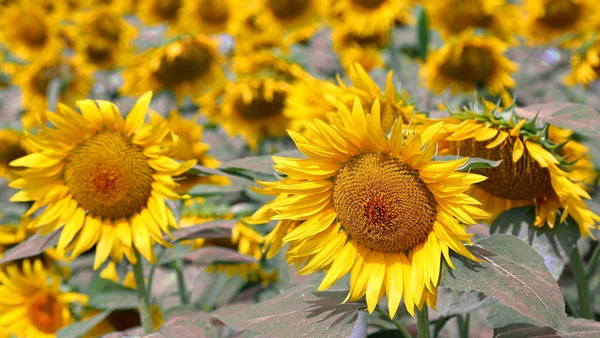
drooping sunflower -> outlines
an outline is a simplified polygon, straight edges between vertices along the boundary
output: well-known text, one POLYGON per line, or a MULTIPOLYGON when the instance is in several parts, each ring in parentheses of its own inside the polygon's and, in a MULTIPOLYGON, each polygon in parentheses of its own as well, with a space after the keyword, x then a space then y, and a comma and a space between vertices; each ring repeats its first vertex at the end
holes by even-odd
POLYGON ((472 187, 469 193, 483 203, 483 208, 493 214, 488 222, 503 212, 514 207, 531 205, 536 207, 535 225, 539 227, 547 225, 552 228, 570 216, 577 222, 581 235, 587 237, 594 224, 600 221, 600 217, 589 210, 581 198, 591 198, 581 183, 572 181, 576 177, 581 177, 582 169, 577 173, 569 174, 569 167, 577 168, 576 161, 579 159, 568 155, 581 154, 554 142, 560 142, 564 136, 553 139, 547 134, 547 127, 537 128, 535 121, 519 118, 512 106, 502 111, 493 105, 477 102, 459 111, 451 111, 452 116, 443 127, 449 134, 444 138, 447 143, 441 143, 440 154, 457 154, 494 160, 502 160, 499 166, 489 169, 478 169, 471 171, 490 178, 472 187), (575 161, 574 165, 566 161, 575 161))
POLYGON ((188 1, 184 2, 182 10, 181 30, 188 32, 193 32, 205 34, 212 34, 225 33, 229 32, 231 23, 234 16, 233 12, 236 8, 240 1, 232 0, 199 0, 197 1, 188 1))
POLYGON ((442 256, 450 267, 449 249, 471 259, 475 259, 465 246, 470 243, 470 234, 465 233, 465 226, 476 223, 476 219, 487 218, 489 214, 475 206, 480 202, 463 193, 473 184, 485 180, 485 176, 455 171, 468 160, 464 159, 442 162, 431 161, 437 146, 432 140, 441 128, 442 123, 435 124, 418 133, 404 127, 401 119, 395 120, 389 140, 381 126, 379 99, 373 102, 370 114, 364 113, 360 100, 356 99, 351 112, 343 102, 338 103, 340 120, 331 124, 317 120, 305 123, 315 136, 310 140, 291 130, 290 135, 306 159, 274 157, 275 169, 288 177, 278 182, 260 182, 266 193, 277 197, 244 221, 250 224, 265 223, 274 220, 278 222, 270 234, 265 237, 265 243, 269 245, 267 257, 272 257, 285 242, 290 244, 287 254, 288 262, 303 266, 299 273, 308 274, 325 268, 327 273, 318 290, 327 289, 343 276, 350 272, 350 288, 347 300, 357 300, 365 295, 369 312, 373 311, 383 295, 387 295, 390 314, 393 318, 403 297, 408 312, 414 315, 414 306, 421 310, 425 303, 435 309, 442 256))
POLYGON ((42 7, 37 5, 31 0, 22 0, 8 6, 0 12, 0 24, 3 28, 0 31, 0 42, 6 45, 14 55, 20 58, 27 60, 37 59, 41 55, 51 55, 59 53, 62 47, 58 32, 58 23, 55 17, 51 16, 47 16, 42 7))
POLYGON ((521 14, 518 7, 504 0, 435 0, 427 0, 425 4, 431 25, 440 32, 443 38, 447 39, 459 34, 465 30, 477 28, 482 29, 506 42, 515 42, 515 34, 519 32, 519 20, 507 20, 507 18, 518 18, 521 14))
POLYGON ((575 34, 585 32, 593 27, 594 20, 600 8, 600 3, 594 0, 527 0, 521 5, 525 14, 524 21, 524 31, 528 44, 543 44, 548 43, 566 34, 575 34))
POLYGON ((65 57, 52 55, 46 58, 42 57, 36 62, 18 67, 13 78, 14 83, 22 89, 21 106, 29 111, 22 117, 23 125, 26 129, 33 127, 39 123, 46 123, 45 111, 48 107, 48 94, 50 85, 54 79, 60 80, 58 88, 56 88, 59 92, 59 101, 66 105, 73 106, 76 100, 85 98, 88 94, 93 84, 93 69, 79 57, 65 57))
POLYGON ((393 26, 397 17, 403 12, 405 0, 336 0, 332 2, 333 9, 329 12, 341 19, 347 27, 351 28, 356 35, 371 35, 380 33, 384 34, 388 33, 393 26))
POLYGON ((62 228, 56 251, 61 255, 71 252, 71 260, 96 245, 94 268, 98 268, 109 256, 119 263, 124 255, 133 263, 137 262, 134 250, 139 251, 149 262, 157 262, 152 247, 155 242, 165 246, 171 245, 163 239, 163 232, 169 234, 169 227, 178 228, 171 211, 166 205, 164 199, 181 199, 174 190, 177 185, 171 177, 181 175, 195 164, 195 159, 180 163, 167 156, 175 145, 176 136, 164 125, 145 125, 144 121, 152 95, 151 91, 143 95, 135 104, 125 120, 121 115, 117 107, 110 102, 85 100, 76 102, 81 114, 60 103, 56 113, 47 112, 47 117, 55 127, 43 127, 38 135, 28 137, 35 150, 31 154, 11 162, 11 166, 19 166, 28 168, 20 171, 20 178, 11 182, 10 186, 20 190, 10 200, 19 202, 34 201, 26 216, 30 216, 40 210, 29 225, 43 235, 62 228))
POLYGON ((55 337, 58 330, 71 324, 74 320, 70 310, 69 303, 79 303, 83 305, 87 302, 87 295, 70 292, 61 291, 61 276, 52 268, 46 269, 40 260, 31 261, 25 260, 20 265, 12 264, 3 268, 0 272, 0 335, 23 337, 55 337))
POLYGON ((123 71, 124 84, 121 90, 125 95, 139 95, 148 90, 158 92, 166 90, 172 90, 180 102, 185 95, 198 96, 208 89, 224 81, 224 73, 222 67, 222 58, 218 52, 216 42, 201 34, 193 36, 185 36, 164 46, 147 51, 132 60, 131 65, 123 71))
POLYGON ((354 34, 351 28, 344 26, 336 26, 331 33, 333 46, 333 50, 337 52, 340 58, 342 65, 345 69, 353 68, 355 63, 360 64, 365 70, 370 71, 371 69, 385 65, 381 56, 381 50, 388 44, 389 36, 388 32, 379 32, 369 35, 358 35, 354 34))
POLYGON ((10 168, 9 163, 23 156, 27 155, 29 147, 26 139, 23 134, 13 129, 6 128, 0 130, 0 148, 3 150, 0 153, 0 177, 10 181, 16 178, 12 170, 16 170, 19 168, 10 168))
POLYGON ((572 69, 570 74, 565 79, 565 83, 572 86, 578 84, 586 87, 595 81, 600 77, 600 37, 596 37, 595 39, 585 51, 575 51, 571 58, 571 65, 572 69))
MULTIPOLYGON (((215 168, 219 166, 220 162, 208 154, 210 147, 208 143, 202 142, 203 134, 203 129, 196 119, 187 120, 182 117, 177 110, 173 110, 165 120, 161 115, 154 113, 150 115, 153 124, 157 124, 166 123, 167 128, 174 132, 179 138, 173 149, 171 156, 177 160, 187 161, 190 160, 196 160, 199 165, 211 168, 215 168)), ((198 176, 188 173, 182 175, 174 178, 179 186, 177 191, 182 193, 188 191, 193 186, 197 184, 227 185, 231 183, 226 176, 210 175, 198 176)))
POLYGON ((182 12, 184 0, 150 0, 146 1, 141 1, 137 7, 137 14, 143 23, 150 25, 166 24, 172 33, 176 32, 182 17, 182 12))
POLYGON ((467 30, 447 42, 440 48, 429 55, 425 64, 420 70, 420 74, 426 82, 428 88, 439 95, 449 87, 452 95, 468 92, 481 88, 485 88, 492 94, 496 95, 505 94, 508 89, 515 86, 515 82, 510 75, 518 69, 518 65, 510 60, 503 54, 509 46, 495 36, 474 36, 472 30, 467 30))

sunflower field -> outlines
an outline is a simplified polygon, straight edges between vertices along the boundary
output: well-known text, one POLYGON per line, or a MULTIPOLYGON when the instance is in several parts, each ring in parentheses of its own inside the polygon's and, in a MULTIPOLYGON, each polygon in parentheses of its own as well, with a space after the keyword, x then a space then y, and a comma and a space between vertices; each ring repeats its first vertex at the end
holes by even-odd
POLYGON ((0 0, 0 338, 151 337, 276 337, 357 338, 600 337, 600 80, 600 0, 0 0))

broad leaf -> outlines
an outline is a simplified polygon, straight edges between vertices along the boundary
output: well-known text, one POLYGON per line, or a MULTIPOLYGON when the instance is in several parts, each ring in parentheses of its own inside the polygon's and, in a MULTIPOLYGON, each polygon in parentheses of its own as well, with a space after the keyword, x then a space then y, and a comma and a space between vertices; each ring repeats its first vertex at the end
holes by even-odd
POLYGON ((558 329, 562 329, 566 320, 566 315, 564 311, 564 302, 560 288, 546 267, 543 258, 530 246, 525 242, 511 235, 497 234, 477 241, 470 249, 473 253, 482 263, 475 263, 462 256, 454 255, 452 260, 457 270, 444 269, 440 286, 461 291, 475 291, 483 293, 499 302, 544 325, 558 329))
POLYGON ((568 318, 566 322, 566 326, 565 330, 559 331, 549 327, 543 327, 522 323, 514 323, 494 330, 496 338, 510 338, 533 337, 556 338, 596 338, 600 336, 600 322, 590 320, 575 318, 568 318))
POLYGON ((156 332, 145 337, 148 338, 193 338, 214 337, 218 336, 216 328, 211 322, 212 316, 209 314, 197 311, 188 311, 185 313, 180 313, 166 321, 157 332, 156 332))
POLYGON ((558 126, 564 128, 569 129, 586 136, 594 139, 600 142, 600 113, 588 106, 580 104, 567 102, 552 102, 550 103, 538 104, 517 108, 517 113, 522 117, 530 119, 534 118, 537 114, 540 121, 558 126))
MULTIPOLYGON (((180 229, 172 232, 175 241, 200 238, 224 238, 231 237, 231 232, 238 220, 216 220, 198 224, 180 229)), ((165 239, 169 239, 169 237, 165 235, 165 239)))
POLYGON ((113 281, 102 278, 98 276, 92 281, 88 291, 89 299, 88 305, 93 308, 110 310, 133 309, 139 307, 139 302, 135 290, 128 288, 113 281))
POLYGON ((313 292, 314 286, 310 284, 295 287, 276 297, 249 307, 244 310, 228 315, 217 317, 233 329, 240 330, 247 330, 262 336, 275 337, 283 335, 293 337, 318 337, 322 338, 335 337, 348 337, 353 331, 358 309, 365 305, 360 303, 349 303, 341 304, 347 293, 342 291, 324 292, 313 292))
POLYGON ((280 179, 273 167, 274 163, 272 156, 299 158, 306 158, 303 154, 298 151, 287 151, 271 155, 255 156, 236 159, 223 163, 219 166, 219 170, 234 175, 246 178, 252 180, 256 179, 263 180, 272 181, 280 179))
POLYGON ((232 180, 232 184, 223 186, 207 184, 199 184, 190 189, 188 194, 193 197, 205 197, 210 196, 221 195, 238 194, 244 191, 244 188, 247 183, 241 184, 239 180, 235 181, 232 180))
POLYGON ((105 311, 98 314, 83 321, 76 322, 66 327, 61 328, 56 335, 57 338, 66 338, 79 337, 83 336, 110 315, 111 311, 105 311))
POLYGON ((557 225, 552 229, 546 226, 538 228, 533 225, 535 218, 535 207, 519 207, 508 210, 497 217, 492 224, 490 230, 490 234, 499 233, 504 233, 511 234, 529 242, 538 253, 543 257, 547 267, 550 271, 555 279, 558 280, 565 266, 569 261, 571 252, 580 237, 580 235, 577 225, 569 218, 564 223, 557 225))
POLYGON ((185 256, 185 260, 193 262, 197 264, 206 265, 217 263, 228 263, 232 264, 247 263, 252 263, 258 261, 252 257, 243 254, 231 249, 219 247, 203 247, 185 256))
MULTIPOLYGON (((446 317, 458 314, 462 314, 471 313, 482 308, 487 307, 495 303, 494 300, 487 297, 483 294, 478 292, 466 292, 461 294, 458 298, 454 300, 444 309, 438 308, 438 311, 440 311, 440 316, 446 317)), ((438 302, 439 305, 439 299, 438 302)))
MULTIPOLYGON (((497 167, 501 162, 501 160, 495 161, 485 159, 481 158, 471 157, 464 165, 458 168, 457 167, 457 171, 467 172, 474 169, 485 169, 497 167)), ((443 156, 437 156, 433 159, 436 161, 449 161, 463 158, 463 156, 451 155, 447 155, 443 156)))
POLYGON ((33 257, 41 254, 49 248, 56 246, 61 230, 59 229, 46 236, 40 236, 35 234, 19 244, 6 251, 2 258, 0 260, 0 264, 2 264, 17 260, 33 257))

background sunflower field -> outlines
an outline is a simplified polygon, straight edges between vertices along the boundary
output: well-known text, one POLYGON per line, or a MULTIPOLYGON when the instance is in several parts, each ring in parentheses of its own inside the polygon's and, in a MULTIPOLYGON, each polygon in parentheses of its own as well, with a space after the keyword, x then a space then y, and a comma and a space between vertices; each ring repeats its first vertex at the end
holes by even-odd
POLYGON ((421 337, 600 337, 600 193, 600 1, 591 0, 0 0, 0 337, 421 337))

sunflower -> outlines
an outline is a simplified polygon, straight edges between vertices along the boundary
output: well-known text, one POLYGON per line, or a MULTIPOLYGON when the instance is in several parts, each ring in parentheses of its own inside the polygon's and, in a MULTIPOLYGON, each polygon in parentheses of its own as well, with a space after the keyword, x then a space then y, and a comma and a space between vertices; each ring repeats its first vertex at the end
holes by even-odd
POLYGON ((390 34, 377 32, 370 35, 357 35, 353 33, 351 28, 344 26, 338 26, 333 29, 331 35, 332 36, 333 50, 337 52, 343 67, 348 70, 356 63, 360 64, 365 70, 370 71, 371 69, 385 65, 381 56, 381 50, 387 46, 390 34))
MULTIPOLYGON (((220 164, 220 162, 208 154, 210 144, 202 142, 203 132, 202 126, 198 124, 197 119, 187 120, 182 117, 177 110, 171 112, 166 120, 157 113, 152 113, 150 116, 153 124, 157 124, 166 123, 167 128, 174 132, 179 138, 177 143, 173 149, 172 157, 176 159, 185 161, 192 160, 196 160, 199 165, 211 168, 217 168, 220 164)), ((173 179, 179 184, 178 192, 186 192, 193 186, 197 184, 203 184, 226 185, 230 184, 229 179, 224 176, 212 175, 198 176, 188 173, 186 173, 173 179)))
POLYGON ((10 168, 9 163, 23 156, 27 155, 28 151, 30 148, 24 135, 16 130, 6 128, 4 129, 0 129, 0 148, 3 150, 0 154, 0 177, 10 181, 16 178, 12 171, 19 168, 10 168))
POLYGON ((254 2, 238 7, 232 13, 232 17, 230 25, 230 32, 235 41, 235 52, 244 53, 254 52, 258 50, 269 49, 278 47, 283 48, 283 34, 280 30, 270 29, 265 23, 258 20, 260 9, 254 2))
POLYGON ((222 67, 222 58, 218 52, 216 42, 203 35, 185 36, 164 46, 147 51, 132 60, 131 65, 123 71, 124 84, 121 90, 124 94, 133 95, 139 95, 148 90, 159 92, 165 90, 172 90, 180 102, 185 95, 191 95, 195 97, 202 94, 207 89, 218 85, 224 81, 224 73, 222 67))
POLYGON ((542 44, 547 43, 566 34, 575 34, 585 32, 592 28, 596 16, 600 7, 600 3, 595 0, 526 0, 522 6, 525 13, 524 24, 524 30, 528 43, 533 44, 542 44))
POLYGON ((12 166, 27 167, 20 172, 21 178, 11 182, 10 186, 21 190, 10 199, 17 202, 35 201, 25 216, 31 215, 45 206, 29 224, 29 228, 36 228, 42 235, 63 227, 56 250, 61 256, 70 251, 72 259, 96 245, 94 268, 98 268, 109 255, 119 263, 124 253, 131 263, 137 262, 133 250, 138 250, 149 262, 156 263, 156 257, 152 249, 154 242, 167 246, 171 245, 163 239, 163 232, 169 234, 169 226, 178 228, 171 211, 165 204, 164 199, 181 199, 173 190, 177 185, 171 177, 183 174, 195 164, 195 160, 180 163, 165 155, 172 151, 176 137, 165 125, 145 125, 144 121, 152 95, 150 91, 139 98, 125 120, 121 116, 117 107, 110 102, 85 100, 77 102, 81 115, 65 105, 59 104, 57 113, 47 113, 48 119, 56 128, 43 127, 39 135, 28 138, 34 146, 34 153, 11 162, 12 166))
POLYGON ((46 269, 40 260, 30 261, 25 259, 20 266, 15 264, 4 267, 0 273, 0 313, 0 334, 4 333, 8 336, 25 337, 55 337, 59 329, 69 325, 74 321, 69 304, 74 303, 86 304, 87 300, 87 295, 61 291, 61 277, 53 268, 46 269))
POLYGON ((449 249, 471 259, 475 259, 465 246, 470 243, 470 235, 465 232, 465 227, 490 215, 474 206, 480 203, 463 193, 472 184, 486 180, 483 176, 469 173, 455 172, 467 159, 439 162, 431 161, 436 149, 436 142, 429 142, 439 131, 443 123, 435 124, 418 133, 405 128, 400 118, 393 124, 389 140, 381 127, 379 99, 373 103, 370 114, 364 113, 361 102, 356 98, 351 112, 343 102, 338 103, 340 121, 330 124, 317 120, 305 123, 307 128, 313 131, 314 139, 310 140, 290 130, 290 135, 306 159, 274 157, 275 169, 287 177, 281 182, 260 182, 266 193, 277 197, 244 221, 249 224, 259 224, 274 220, 278 222, 270 234, 265 237, 265 244, 269 245, 267 258, 273 257, 285 242, 290 244, 287 254, 288 262, 301 266, 300 274, 308 274, 325 268, 327 272, 318 290, 327 289, 350 271, 350 288, 347 300, 357 300, 366 294, 368 310, 371 314, 383 295, 387 295, 390 314, 393 318, 403 297, 408 311, 414 316, 414 306, 421 310, 425 302, 435 309, 442 255, 450 267, 449 249))
MULTIPOLYGON (((0 224, 0 258, 2 258, 4 252, 11 247, 15 245, 24 241, 27 236, 27 224, 24 222, 19 222, 19 223, 8 221, 2 220, 3 224, 0 224)), ((0 214, 0 219, 2 219, 3 214, 0 214)))
POLYGON ((59 101, 69 106, 73 106, 76 100, 85 98, 88 94, 93 84, 93 71, 90 66, 77 57, 49 56, 27 65, 20 66, 16 72, 13 79, 14 83, 22 89, 21 106, 29 111, 23 117, 23 125, 27 130, 37 124, 46 122, 45 111, 48 107, 48 93, 51 82, 56 79, 60 80, 59 89, 59 101))
POLYGON ((150 0, 146 1, 141 1, 137 7, 137 15, 143 23, 150 25, 167 24, 170 32, 175 32, 182 17, 182 12, 184 0, 150 0))
POLYGON ((0 12, 0 26, 3 27, 0 31, 0 42, 6 45, 14 55, 27 60, 32 60, 37 58, 41 55, 51 55, 59 53, 62 47, 58 32, 58 21, 53 17, 47 16, 42 7, 38 6, 31 0, 23 0, 16 3, 9 5, 0 12))
POLYGON ((586 87, 595 81, 600 77, 600 37, 596 37, 591 43, 589 47, 582 51, 577 51, 572 54, 571 61, 572 71, 565 79, 565 83, 572 86, 579 84, 586 87))
POLYGON ((570 130, 551 125, 548 129, 548 136, 550 140, 556 144, 563 145, 555 152, 560 156, 564 158, 567 162, 573 163, 567 172, 569 179, 589 192, 593 190, 598 180, 598 174, 593 163, 589 147, 577 141, 575 133, 570 130))
POLYGON ((504 0, 429 0, 425 4, 432 27, 438 30, 445 39, 447 39, 459 34, 467 29, 479 28, 507 42, 516 42, 514 35, 519 31, 519 24, 518 20, 507 20, 507 18, 516 18, 520 16, 520 12, 518 7, 504 0))
POLYGON ((266 29, 287 32, 293 31, 304 27, 317 25, 322 13, 323 1, 315 0, 280 0, 276 1, 270 0, 258 0, 258 12, 257 21, 263 24, 266 29))
POLYGON ((396 19, 404 10, 404 4, 405 0, 335 0, 332 5, 333 7, 330 11, 330 16, 338 17, 344 22, 346 26, 351 28, 355 34, 363 36, 377 34, 387 34, 394 25, 396 19))
MULTIPOLYGON (((547 225, 552 229, 557 222, 561 223, 570 215, 577 223, 582 236, 586 237, 591 234, 590 229, 600 218, 588 209, 582 199, 591 197, 580 184, 572 179, 579 176, 576 172, 570 175, 568 167, 577 168, 577 158, 568 155, 577 154, 573 150, 557 144, 548 136, 547 127, 537 129, 534 120, 521 119, 516 114, 513 106, 503 111, 487 103, 474 102, 471 106, 460 111, 452 111, 452 116, 444 126, 447 133, 445 145, 440 146, 440 154, 457 154, 494 160, 502 160, 499 166, 489 169, 478 169, 472 171, 490 178, 472 187, 469 193, 483 203, 483 208, 492 213, 489 222, 503 212, 514 207, 531 205, 536 207, 535 226, 540 227, 547 225), (569 163, 563 156, 568 156, 569 163)), ((561 141, 560 137, 555 136, 557 141, 561 141)))
POLYGON ((450 40, 440 48, 429 55, 425 64, 420 71, 421 75, 426 81, 428 88, 439 95, 449 87, 453 95, 465 92, 470 92, 481 87, 485 88, 493 95, 506 93, 508 88, 514 87, 515 83, 510 74, 518 69, 518 65, 510 60, 503 54, 508 47, 506 43, 493 36, 474 36, 471 30, 467 30, 450 40))
POLYGON ((225 33, 229 32, 229 27, 234 16, 233 12, 238 1, 234 0, 199 0, 184 2, 182 10, 182 18, 181 22, 182 30, 186 32, 196 32, 206 34, 212 34, 225 33))

